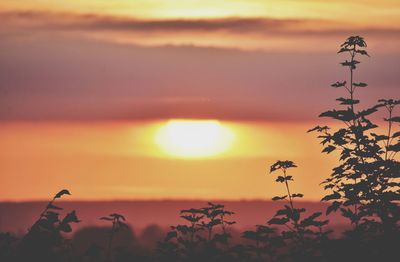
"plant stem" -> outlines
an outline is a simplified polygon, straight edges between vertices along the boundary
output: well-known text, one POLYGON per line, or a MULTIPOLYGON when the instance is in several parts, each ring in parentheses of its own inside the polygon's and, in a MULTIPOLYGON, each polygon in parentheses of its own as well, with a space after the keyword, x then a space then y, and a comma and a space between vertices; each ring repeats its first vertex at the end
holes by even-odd
POLYGON ((283 169, 284 179, 285 177, 285 183, 288 194, 290 205, 293 211, 294 207, 291 194, 287 180, 286 169, 283 169))
POLYGON ((109 260, 111 257, 111 253, 112 243, 114 232, 116 222, 115 219, 114 219, 110 235, 108 246, 108 249, 107 256, 109 260))
POLYGON ((392 108, 388 108, 389 114, 388 134, 387 137, 388 135, 385 151, 385 160, 388 160, 388 148, 390 144, 390 140, 392 127, 392 121, 390 120, 392 117, 392 108))
MULTIPOLYGON (((355 89, 353 81, 353 66, 351 66, 350 69, 350 97, 353 102, 354 96, 354 89, 355 89)), ((357 131, 356 133, 355 131, 354 136, 355 136, 356 148, 357 151, 360 152, 360 147, 358 137, 357 131)), ((354 61, 354 58, 356 54, 355 49, 356 51, 356 46, 354 43, 353 48, 351 53, 350 51, 351 57, 351 63, 355 62, 354 61)), ((358 215, 358 206, 356 202, 354 205, 354 213, 357 217, 358 215)), ((355 116, 355 112, 354 105, 355 104, 351 103, 351 109, 353 116, 355 116)), ((355 118, 353 118, 353 127, 356 127, 357 123, 355 118)), ((354 185, 358 184, 357 183, 357 178, 354 178, 354 185)), ((357 229, 358 226, 358 219, 357 218, 355 225, 357 229)), ((362 162, 364 163, 364 159, 361 157, 362 162)))

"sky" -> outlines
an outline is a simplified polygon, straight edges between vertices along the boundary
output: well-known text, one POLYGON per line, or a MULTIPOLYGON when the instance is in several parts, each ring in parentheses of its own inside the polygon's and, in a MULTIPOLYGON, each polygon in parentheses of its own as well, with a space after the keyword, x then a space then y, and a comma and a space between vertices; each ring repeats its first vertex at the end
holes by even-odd
POLYGON ((76 199, 149 199, 178 198, 267 199, 281 191, 273 185, 273 178, 266 175, 267 167, 278 159, 289 158, 299 163, 297 186, 311 201, 321 198, 323 191, 318 185, 334 165, 334 156, 321 156, 318 141, 304 131, 322 121, 317 118, 319 113, 335 106, 335 98, 343 95, 329 85, 348 76, 338 63, 345 57, 336 54, 340 44, 350 35, 360 35, 366 38, 371 58, 363 58, 355 79, 369 83, 369 87, 360 94, 363 106, 372 105, 378 98, 399 97, 400 66, 400 2, 396 0, 315 1, 299 0, 189 0, 181 1, 151 0, 88 0, 84 1, 42 0, 3 0, 0 4, 0 144, 0 200, 28 200, 43 199, 60 188, 69 187, 76 199))

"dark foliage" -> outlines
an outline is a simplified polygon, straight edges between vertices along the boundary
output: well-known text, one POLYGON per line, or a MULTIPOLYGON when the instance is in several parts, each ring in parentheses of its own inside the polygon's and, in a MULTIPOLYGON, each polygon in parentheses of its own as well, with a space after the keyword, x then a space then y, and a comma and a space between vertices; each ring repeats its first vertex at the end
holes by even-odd
POLYGON ((400 189, 400 164, 395 158, 400 149, 399 137, 400 133, 394 130, 396 124, 400 123, 400 118, 393 115, 395 107, 400 104, 400 100, 388 99, 380 99, 376 105, 365 109, 357 109, 356 104, 360 103, 355 97, 357 89, 366 87, 367 83, 354 83, 354 72, 360 63, 356 59, 357 55, 370 56, 364 49, 367 45, 362 37, 356 36, 347 39, 342 45, 339 53, 348 53, 351 59, 340 64, 349 70, 349 82, 337 82, 331 86, 338 88, 342 88, 348 96, 337 99, 344 108, 330 110, 323 113, 319 117, 327 117, 343 123, 343 127, 333 130, 326 126, 322 127, 318 126, 308 131, 317 131, 324 147, 322 152, 326 153, 337 152, 339 159, 339 165, 333 168, 330 177, 323 182, 324 188, 331 192, 321 200, 333 203, 326 211, 327 215, 332 212, 340 211, 354 226, 353 232, 347 232, 352 235, 365 238, 369 234, 390 234, 397 232, 400 215, 399 211, 400 189), (382 108, 388 116, 384 120, 388 125, 386 133, 378 135, 377 126, 370 118, 382 108))
POLYGON ((236 223, 227 218, 235 213, 226 210, 223 205, 208 202, 208 206, 196 209, 192 208, 187 210, 181 210, 181 217, 188 223, 183 225, 172 226, 164 241, 160 242, 158 248, 160 261, 224 261, 230 259, 230 246, 229 241, 231 237, 228 227, 236 223))
POLYGON ((60 217, 61 207, 55 205, 55 201, 65 195, 70 195, 69 191, 64 189, 57 193, 51 201, 47 205, 37 220, 33 225, 28 232, 20 242, 17 248, 18 253, 16 259, 18 261, 68 261, 71 248, 69 240, 63 237, 63 234, 72 232, 72 228, 71 224, 80 222, 77 217, 75 211, 69 212, 61 219, 60 217))

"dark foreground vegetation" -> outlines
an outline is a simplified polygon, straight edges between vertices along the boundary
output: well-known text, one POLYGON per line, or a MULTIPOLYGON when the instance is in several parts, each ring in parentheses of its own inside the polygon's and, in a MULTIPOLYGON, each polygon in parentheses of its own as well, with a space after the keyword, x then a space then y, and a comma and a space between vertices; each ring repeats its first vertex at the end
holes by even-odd
POLYGON ((65 189, 55 195, 23 238, 18 239, 7 233, 0 234, 0 262, 15 261, 112 261, 116 262, 141 261, 286 261, 333 261, 400 261, 400 206, 400 165, 397 154, 400 150, 399 116, 395 116, 395 107, 400 104, 400 100, 388 99, 380 99, 375 106, 359 110, 356 90, 365 88, 368 84, 361 82, 355 82, 355 71, 360 63, 356 57, 369 57, 364 39, 356 35, 347 39, 342 45, 338 53, 348 54, 348 58, 341 65, 349 71, 349 80, 336 82, 331 86, 340 90, 345 96, 337 99, 340 104, 340 108, 323 112, 319 117, 326 117, 341 123, 342 127, 335 129, 325 126, 317 126, 308 132, 317 132, 323 146, 323 153, 335 152, 338 162, 327 179, 322 184, 327 193, 321 201, 331 203, 326 210, 309 214, 297 199, 302 198, 303 194, 291 191, 291 184, 294 180, 293 175, 296 164, 288 160, 275 162, 270 168, 271 175, 276 175, 276 182, 286 193, 282 196, 276 196, 272 200, 282 202, 282 207, 262 225, 255 225, 253 229, 241 233, 241 243, 232 241, 231 226, 236 223, 234 213, 220 204, 208 203, 203 207, 183 209, 179 215, 184 223, 171 227, 163 240, 159 241, 155 250, 140 250, 129 245, 120 245, 117 239, 130 229, 123 215, 115 213, 99 218, 110 226, 102 237, 108 238, 105 245, 97 245, 95 240, 84 250, 72 245, 67 236, 72 230, 73 224, 81 222, 74 210, 61 216, 61 208, 55 202, 62 197, 71 193, 65 189), (328 230, 330 221, 324 218, 333 212, 338 212, 349 221, 350 228, 338 238, 332 237, 332 230, 328 230), (379 127, 371 121, 374 115, 384 113, 384 120, 388 127, 379 127))

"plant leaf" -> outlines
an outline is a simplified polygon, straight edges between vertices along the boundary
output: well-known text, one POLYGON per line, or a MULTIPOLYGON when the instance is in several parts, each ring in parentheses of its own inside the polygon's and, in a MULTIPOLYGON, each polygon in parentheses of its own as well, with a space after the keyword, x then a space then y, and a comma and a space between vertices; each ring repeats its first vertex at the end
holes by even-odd
POLYGON ((289 223, 289 219, 287 218, 273 218, 269 220, 268 223, 268 224, 272 225, 270 224, 282 225, 287 223, 288 221, 289 223))
POLYGON ((62 190, 56 194, 54 198, 60 198, 64 195, 71 195, 69 191, 65 189, 62 190))
POLYGON ((327 201, 336 199, 340 199, 341 195, 339 193, 335 192, 334 193, 326 196, 321 199, 321 201, 327 201))

